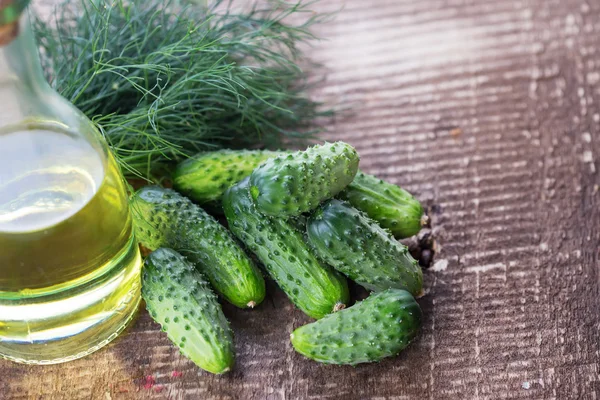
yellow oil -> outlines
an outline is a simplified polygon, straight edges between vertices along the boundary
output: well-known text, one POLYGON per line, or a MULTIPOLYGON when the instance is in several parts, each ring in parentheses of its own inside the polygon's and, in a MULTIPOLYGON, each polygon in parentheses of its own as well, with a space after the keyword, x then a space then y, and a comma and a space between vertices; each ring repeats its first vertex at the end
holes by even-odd
POLYGON ((21 362, 42 364, 66 361, 84 356, 112 340, 127 324, 136 310, 139 299, 139 276, 141 261, 133 233, 125 186, 114 158, 99 144, 92 144, 83 137, 52 125, 40 124, 0 133, 0 356, 21 362))

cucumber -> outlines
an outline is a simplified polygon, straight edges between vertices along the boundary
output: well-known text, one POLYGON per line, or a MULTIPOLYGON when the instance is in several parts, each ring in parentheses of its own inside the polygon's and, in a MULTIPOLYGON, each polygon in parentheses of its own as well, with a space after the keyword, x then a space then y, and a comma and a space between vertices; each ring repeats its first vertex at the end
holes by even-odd
POLYGON ((316 208, 320 202, 334 196, 344 189, 354 178, 358 169, 359 159, 357 152, 352 146, 343 142, 336 142, 312 147, 306 150, 276 157, 266 161, 253 171, 250 177, 250 192, 254 203, 260 212, 272 216, 286 217, 295 216, 316 208))
POLYGON ((141 188, 133 197, 132 204, 136 237, 141 244, 152 251, 160 247, 169 247, 183 254, 195 264, 199 265, 217 292, 234 305, 241 308, 257 306, 265 297, 265 283, 260 271, 239 246, 229 232, 215 219, 189 200, 172 190, 154 186, 141 188))
POLYGON ((338 197, 347 201, 356 208, 366 213, 382 227, 390 230, 395 237, 399 239, 409 237, 418 233, 422 227, 423 210, 422 206, 410 193, 399 187, 359 171, 354 179, 338 197))
POLYGON ((223 200, 223 208, 231 230, 261 261, 269 274, 279 285, 295 305, 308 315, 317 319, 344 307, 350 299, 346 279, 333 270, 320 264, 316 258, 312 255, 303 239, 302 234, 286 221, 280 218, 271 218, 257 212, 249 196, 249 182, 248 178, 226 190, 223 200))
POLYGON ((222 206, 220 202, 222 195, 227 188, 250 175, 253 170, 266 160, 283 153, 263 150, 220 150, 212 152, 202 152, 181 163, 176 167, 173 177, 173 183, 174 189, 202 205, 207 204, 222 206))
POLYGON ((303 326, 295 330, 291 335, 291 341, 295 350, 306 357, 322 363, 355 365, 361 363, 377 361, 397 354, 406 347, 416 336, 421 324, 422 314, 420 307, 408 291, 393 289, 389 289, 370 296, 365 300, 337 313, 329 315, 318 321, 303 326))
MULTIPOLYGON (((270 158, 287 155, 291 152, 258 150, 220 150, 212 152, 202 152, 179 164, 176 169, 173 178, 174 189, 191 198, 212 213, 221 213, 221 197, 227 188, 250 175, 253 170, 270 158)), ((399 239, 412 236, 420 230, 423 219, 423 210, 421 205, 411 194, 397 186, 384 181, 372 175, 366 174, 359 170, 354 179, 337 197, 348 201, 356 208, 366 213, 383 227, 390 230, 395 237, 399 239)))
POLYGON ((230 370, 234 363, 234 352, 233 337, 229 325, 215 296, 204 277, 183 256, 168 248, 160 248, 149 255, 146 260, 142 275, 142 294, 151 317, 160 324, 170 340, 180 349, 181 353, 201 368, 215 374, 221 374, 230 370))
POLYGON ((363 213, 346 203, 336 199, 332 199, 325 203, 310 216, 307 225, 307 237, 310 244, 318 256, 330 265, 350 278, 368 289, 378 291, 389 288, 406 289, 414 295, 420 294, 422 287, 422 272, 417 262, 410 254, 407 247, 395 240, 388 232, 371 220, 363 213))

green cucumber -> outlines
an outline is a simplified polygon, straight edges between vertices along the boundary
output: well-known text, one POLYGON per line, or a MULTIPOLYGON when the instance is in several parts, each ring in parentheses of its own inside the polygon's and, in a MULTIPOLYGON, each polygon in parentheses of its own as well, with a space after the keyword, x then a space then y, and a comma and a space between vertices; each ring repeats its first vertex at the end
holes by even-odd
MULTIPOLYGON (((212 213, 222 212, 220 199, 227 188, 250 175, 253 170, 270 158, 291 154, 283 151, 249 150, 220 150, 212 152, 202 152, 179 164, 176 169, 173 178, 174 188, 203 206, 212 213)), ((420 230, 423 220, 423 209, 419 202, 408 192, 397 186, 382 180, 372 175, 366 174, 359 170, 354 179, 337 197, 348 201, 356 208, 366 213, 383 227, 389 229, 396 238, 404 238, 414 235, 420 230)))
POLYGON ((395 237, 399 239, 413 236, 420 231, 423 220, 423 209, 421 205, 410 193, 399 187, 359 171, 354 179, 338 197, 347 201, 356 208, 367 213, 369 217, 378 222, 380 226, 390 230, 395 237))
POLYGON ((309 250, 301 234, 288 222, 280 218, 268 217, 257 212, 249 196, 249 180, 246 179, 228 189, 223 198, 223 208, 231 230, 261 261, 270 275, 279 285, 295 305, 308 315, 317 319, 345 307, 349 300, 348 286, 344 277, 328 267, 321 265, 309 250))
POLYGON ((216 291, 237 307, 254 307, 265 298, 265 283, 260 271, 239 246, 226 228, 215 219, 189 200, 172 190, 154 186, 141 188, 134 196, 131 203, 133 212, 136 237, 143 246, 151 250, 161 247, 169 247, 183 254, 195 264, 200 266, 202 271, 208 278, 216 291))
POLYGON ((332 199, 325 203, 310 216, 307 225, 307 239, 319 257, 339 271, 366 288, 377 291, 390 288, 405 289, 415 295, 419 295, 422 289, 422 272, 416 260, 412 258, 407 248, 392 237, 389 232, 385 230, 368 218, 365 214, 346 203, 336 199, 332 199))
POLYGON ((229 187, 250 175, 253 170, 266 160, 280 155, 280 152, 261 150, 221 150, 210 152, 202 152, 181 163, 176 167, 173 177, 173 183, 174 189, 202 205, 218 203, 219 207, 222 195, 229 187))
POLYGON ((160 324, 171 341, 180 349, 181 353, 201 368, 215 374, 221 374, 230 370, 234 363, 234 349, 232 332, 219 304, 207 281, 182 255, 168 248, 160 248, 149 255, 146 260, 142 275, 142 294, 151 317, 160 324))
POLYGON ((421 325, 422 313, 420 307, 407 290, 389 289, 370 296, 365 300, 337 313, 328 316, 318 321, 303 326, 295 330, 291 335, 291 341, 295 350, 306 357, 322 363, 355 365, 360 363, 378 361, 386 357, 395 355, 408 346, 411 341, 415 338, 421 325))
POLYGON ((295 216, 314 209, 323 201, 334 196, 344 189, 354 178, 358 169, 359 157, 355 149, 344 141, 315 146, 303 151, 288 154, 269 159, 254 170, 250 176, 250 191, 254 204, 261 213, 273 216, 286 217, 295 216))

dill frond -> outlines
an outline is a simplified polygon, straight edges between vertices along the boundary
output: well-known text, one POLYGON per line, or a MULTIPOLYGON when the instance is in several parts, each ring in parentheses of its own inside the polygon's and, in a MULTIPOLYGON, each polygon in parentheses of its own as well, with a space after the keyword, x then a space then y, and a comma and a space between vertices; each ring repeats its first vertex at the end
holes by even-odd
POLYGON ((299 45, 314 38, 309 29, 326 17, 310 11, 310 3, 274 1, 263 7, 254 2, 243 11, 234 11, 230 3, 219 1, 208 9, 198 2, 169 0, 78 0, 74 7, 71 1, 65 0, 49 18, 35 18, 34 27, 40 47, 43 65, 52 86, 98 124, 118 159, 126 176, 155 180, 167 175, 174 164, 183 158, 202 150, 223 148, 278 148, 311 140, 320 131, 313 126, 315 118, 331 114, 307 95, 310 80, 302 66, 307 64, 299 45), (296 13, 305 16, 300 23, 288 22, 296 13))

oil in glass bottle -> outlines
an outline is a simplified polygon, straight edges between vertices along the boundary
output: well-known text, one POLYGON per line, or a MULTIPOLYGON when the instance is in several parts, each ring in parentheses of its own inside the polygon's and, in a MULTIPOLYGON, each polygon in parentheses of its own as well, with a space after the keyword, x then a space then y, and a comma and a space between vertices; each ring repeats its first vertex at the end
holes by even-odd
POLYGON ((26 10, 27 0, 0 0, 0 356, 19 362, 38 364, 63 362, 84 356, 105 345, 122 331, 136 311, 140 296, 139 278, 141 258, 134 238, 126 188, 118 166, 105 141, 89 119, 52 89, 44 79, 26 10))

